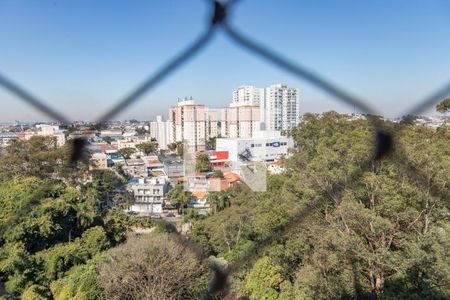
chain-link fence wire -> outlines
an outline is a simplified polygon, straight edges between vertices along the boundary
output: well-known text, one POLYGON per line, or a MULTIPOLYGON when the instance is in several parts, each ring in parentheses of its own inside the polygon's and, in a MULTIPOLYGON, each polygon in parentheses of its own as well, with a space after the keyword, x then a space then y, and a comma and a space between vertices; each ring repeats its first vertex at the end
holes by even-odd
MULTIPOLYGON (((373 127, 375 134, 373 140, 373 154, 371 158, 361 163, 360 168, 351 174, 350 178, 356 178, 371 167, 374 160, 378 160, 390 153, 393 148, 398 146, 390 132, 383 129, 377 112, 362 98, 354 96, 325 78, 305 67, 286 58, 266 45, 257 42, 245 35, 230 23, 229 14, 233 10, 240 0, 219 1, 215 0, 206 0, 206 4, 210 6, 211 16, 209 24, 206 24, 205 31, 177 55, 171 59, 146 80, 140 84, 130 93, 109 110, 97 119, 97 123, 102 123, 110 120, 126 108, 138 101, 150 90, 155 87, 201 51, 210 41, 220 27, 227 37, 239 47, 300 79, 308 82, 341 102, 356 108, 361 112, 368 115, 368 119, 373 127)), ((217 293, 226 294, 228 289, 228 276, 237 270, 242 265, 258 257, 258 250, 272 243, 282 233, 299 224, 319 206, 312 202, 296 212, 290 222, 278 228, 268 237, 246 252, 231 265, 225 268, 216 264, 209 264, 214 274, 204 298, 208 299, 217 293)), ((0 73, 0 86, 45 115, 62 123, 69 124, 69 118, 50 107, 42 100, 28 92, 27 90, 0 73)), ((450 82, 428 97, 420 101, 403 115, 417 115, 425 111, 450 94, 450 82)), ((72 143, 72 160, 75 161, 81 158, 85 144, 84 139, 74 139, 72 143)), ((336 182, 331 187, 328 192, 341 193, 340 183, 336 182)), ((203 252, 194 244, 192 247, 200 259, 204 259, 203 252)), ((401 163, 413 168, 404 154, 401 158, 401 163)), ((426 178, 419 169, 415 169, 418 178, 426 178)))

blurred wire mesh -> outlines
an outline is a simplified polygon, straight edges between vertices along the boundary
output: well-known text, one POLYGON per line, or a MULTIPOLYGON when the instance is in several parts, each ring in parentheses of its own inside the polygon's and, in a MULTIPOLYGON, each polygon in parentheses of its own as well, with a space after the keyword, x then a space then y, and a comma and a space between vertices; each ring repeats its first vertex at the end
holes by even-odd
MULTIPOLYGON (((229 16, 231 10, 236 8, 240 1, 236 0, 223 1, 213 0, 205 1, 210 7, 210 22, 206 24, 204 32, 183 49, 174 57, 164 64, 143 82, 139 84, 125 97, 117 102, 111 109, 104 113, 97 119, 97 124, 110 120, 123 110, 139 101, 143 96, 176 71, 201 51, 211 41, 213 36, 217 33, 217 29, 222 28, 225 35, 240 48, 254 55, 327 93, 338 101, 359 109, 363 113, 368 115, 376 132, 373 142, 373 159, 379 159, 391 150, 395 143, 391 135, 380 127, 376 119, 377 112, 369 105, 367 100, 354 96, 343 88, 334 84, 317 73, 291 60, 276 52, 269 47, 253 40, 231 24, 229 16)), ((0 86, 31 106, 53 119, 66 124, 70 122, 68 118, 52 108, 41 99, 33 95, 23 87, 4 75, 0 74, 0 86)), ((215 264, 209 264, 214 274, 208 290, 205 294, 205 300, 220 292, 227 293, 227 276, 238 269, 240 262, 248 261, 251 257, 257 255, 255 250, 250 252, 232 265, 225 269, 215 264)), ((425 111, 450 94, 450 82, 428 97, 420 101, 403 115, 416 115, 425 111)), ((290 222, 267 239, 260 246, 267 244, 281 232, 286 230, 294 224, 301 222, 315 207, 311 205, 298 212, 290 222)), ((80 154, 85 144, 83 140, 75 140, 71 159, 76 160, 80 158, 80 154)), ((361 168, 354 173, 351 177, 359 176, 368 166, 369 162, 361 163, 361 168)), ((202 254, 197 252, 202 259, 202 254)))

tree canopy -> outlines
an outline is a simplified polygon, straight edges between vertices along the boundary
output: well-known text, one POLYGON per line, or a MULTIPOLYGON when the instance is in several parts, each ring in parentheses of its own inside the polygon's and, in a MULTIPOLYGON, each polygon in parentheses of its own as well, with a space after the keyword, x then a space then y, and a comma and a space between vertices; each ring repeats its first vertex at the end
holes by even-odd
POLYGON ((149 143, 144 143, 136 145, 136 148, 140 151, 144 153, 146 155, 148 155, 155 152, 156 151, 158 147, 158 143, 156 142, 147 142, 149 143))
MULTIPOLYGON (((253 299, 448 299, 450 295, 450 264, 448 252, 450 248, 449 193, 450 171, 450 130, 447 124, 435 129, 407 122, 395 123, 378 119, 358 121, 332 111, 321 115, 305 114, 297 128, 289 131, 297 146, 285 160, 285 171, 281 174, 267 176, 267 192, 255 192, 242 184, 225 191, 209 193, 207 201, 212 207, 207 216, 200 215, 196 209, 185 209, 192 195, 178 184, 169 192, 169 201, 178 208, 191 227, 187 236, 178 235, 172 222, 147 220, 104 209, 102 203, 120 189, 125 180, 114 171, 89 171, 85 162, 73 164, 64 148, 55 147, 52 139, 42 138, 13 142, 0 159, 0 278, 10 298, 36 299, 198 299, 204 296, 212 275, 207 263, 218 262, 230 271, 228 295, 253 299), (373 122, 382 130, 392 135, 394 143, 392 151, 380 159, 375 159, 376 132, 373 122), (133 226, 155 227, 151 233, 137 236, 131 233, 133 226)), ((130 204, 130 194, 117 194, 113 199, 124 207, 130 204)), ((209 295, 221 300, 225 294, 209 295)))
MULTIPOLYGON (((367 298, 399 299, 444 299, 450 297, 450 264, 446 249, 450 247, 448 214, 450 199, 448 184, 450 180, 450 143, 448 126, 444 125, 436 130, 418 125, 397 124, 379 120, 379 126, 393 134, 395 143, 393 152, 379 160, 374 159, 374 143, 375 131, 368 120, 350 120, 348 116, 330 112, 322 115, 306 114, 298 127, 291 132, 298 147, 286 161, 286 170, 282 175, 268 175, 267 192, 256 193, 244 188, 230 198, 230 205, 195 223, 192 229, 192 237, 209 254, 223 258, 239 269, 230 278, 231 290, 238 295, 247 296, 251 299, 318 299, 367 298)), ((219 203, 217 195, 210 193, 210 203, 219 203)))
POLYGON ((448 113, 450 110, 450 98, 447 98, 441 101, 441 102, 437 104, 436 109, 438 112, 443 113, 448 113))

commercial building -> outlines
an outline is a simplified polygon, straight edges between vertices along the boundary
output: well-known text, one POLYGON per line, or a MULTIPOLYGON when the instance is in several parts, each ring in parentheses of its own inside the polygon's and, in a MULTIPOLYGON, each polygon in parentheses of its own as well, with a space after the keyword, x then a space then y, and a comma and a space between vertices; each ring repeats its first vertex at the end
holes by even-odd
POLYGON ((246 161, 265 162, 269 162, 280 158, 280 157, 288 155, 288 149, 294 146, 292 138, 281 135, 279 131, 257 131, 252 138, 217 138, 216 143, 216 151, 228 151, 228 160, 233 163, 246 161))
POLYGON ((131 185, 131 190, 133 193, 134 204, 130 206, 130 210, 139 213, 147 213, 151 214, 154 213, 162 213, 163 209, 164 201, 169 188, 169 184, 167 178, 163 177, 156 177, 152 178, 140 178, 136 184, 131 185))

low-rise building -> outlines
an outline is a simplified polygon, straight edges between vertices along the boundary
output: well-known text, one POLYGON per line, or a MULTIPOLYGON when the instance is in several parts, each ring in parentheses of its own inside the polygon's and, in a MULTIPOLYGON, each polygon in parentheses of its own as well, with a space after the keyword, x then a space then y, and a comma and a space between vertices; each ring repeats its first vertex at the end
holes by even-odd
POLYGON ((168 155, 170 156, 160 157, 160 159, 164 166, 164 171, 166 175, 170 178, 177 178, 184 177, 185 175, 185 170, 183 161, 177 157, 173 155, 168 155))
POLYGON ((100 132, 100 136, 103 137, 121 137, 123 133, 124 132, 120 129, 110 129, 108 130, 101 130, 100 132))
POLYGON ((0 133, 0 148, 3 148, 8 146, 12 140, 16 140, 18 139, 18 135, 14 133, 0 133))
POLYGON ((110 162, 109 161, 106 154, 104 153, 94 153, 91 158, 90 163, 91 161, 90 167, 91 171, 93 169, 102 170, 106 169, 110 166, 108 162, 110 162))
POLYGON ((126 159, 125 164, 123 168, 124 172, 128 174, 129 176, 134 177, 148 177, 148 171, 147 167, 142 159, 138 158, 136 159, 126 159))
POLYGON ((164 202, 168 189, 169 185, 168 181, 166 177, 154 177, 152 178, 140 178, 136 184, 132 184, 130 188, 133 194, 134 203, 131 205, 130 210, 138 213, 149 214, 155 213, 160 214, 163 210, 164 202))
POLYGON ((288 155, 288 149, 294 147, 293 139, 289 137, 283 136, 277 131, 259 131, 251 138, 217 138, 216 143, 216 151, 228 151, 228 159, 231 163, 236 162, 251 161, 258 162, 270 162, 280 158, 280 157, 288 155))
POLYGON ((137 145, 150 142, 151 141, 151 137, 149 136, 128 136, 123 139, 119 140, 117 140, 117 149, 132 148, 136 148, 136 144, 137 145))
POLYGON ((189 209, 190 208, 194 208, 198 209, 200 213, 207 213, 210 208, 210 205, 207 200, 208 195, 208 191, 193 191, 191 195, 191 198, 188 204, 189 209))
POLYGON ((61 125, 37 124, 37 126, 36 124, 37 135, 44 136, 51 136, 56 138, 57 146, 62 146, 66 143, 67 135, 68 137, 68 132, 66 127, 61 125))

